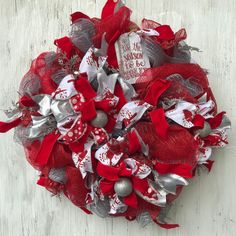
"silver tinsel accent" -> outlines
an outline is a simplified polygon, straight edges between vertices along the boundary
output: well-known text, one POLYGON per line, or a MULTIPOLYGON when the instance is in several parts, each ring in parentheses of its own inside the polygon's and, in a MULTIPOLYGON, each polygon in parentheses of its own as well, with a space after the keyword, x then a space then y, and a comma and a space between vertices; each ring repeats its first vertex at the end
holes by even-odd
POLYGON ((152 221, 152 219, 149 213, 150 212, 141 212, 141 213, 137 215, 136 219, 139 224, 143 227, 144 227, 151 223, 152 221))
POLYGON ((12 104, 13 107, 8 109, 4 110, 4 112, 8 119, 14 119, 15 117, 19 117, 21 114, 21 112, 18 106, 13 101, 12 104))

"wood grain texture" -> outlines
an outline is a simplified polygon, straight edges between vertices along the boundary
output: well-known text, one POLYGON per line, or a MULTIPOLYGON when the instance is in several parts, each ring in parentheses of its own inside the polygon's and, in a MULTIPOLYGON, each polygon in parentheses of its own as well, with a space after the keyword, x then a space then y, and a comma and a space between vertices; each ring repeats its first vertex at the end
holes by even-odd
MULTIPOLYGON (((136 222, 128 222, 123 219, 101 219, 95 216, 87 216, 64 198, 51 197, 49 193, 36 185, 37 174, 26 162, 22 148, 12 141, 12 132, 6 135, 0 135, 0 188, 0 236, 60 236, 64 235, 75 236, 114 236, 137 235, 152 236, 156 235, 171 236, 217 236, 232 236, 236 235, 236 133, 233 127, 230 145, 222 150, 216 150, 213 155, 216 160, 215 166, 210 174, 204 173, 192 180, 190 184, 175 203, 170 213, 172 220, 181 224, 181 228, 168 231, 161 229, 154 224, 142 229, 136 222)), ((236 122, 236 97, 235 93, 236 85, 236 0, 223 1, 217 0, 127 0, 127 5, 133 9, 133 20, 139 23, 143 17, 154 19, 161 23, 169 23, 176 30, 180 27, 186 27, 188 34, 188 43, 201 49, 202 53, 193 53, 194 58, 205 68, 209 70, 209 80, 218 102, 219 110, 226 110, 234 125, 236 122)), ((4 109, 11 105, 11 100, 17 100, 17 91, 20 79, 29 67, 31 59, 35 58, 41 51, 55 50, 53 40, 67 34, 69 29, 69 14, 78 10, 85 12, 92 16, 98 16, 105 0, 72 0, 68 1, 60 0, 0 0, 0 92, 0 109, 4 109)), ((1 112, 0 119, 4 120, 4 116, 1 112)))

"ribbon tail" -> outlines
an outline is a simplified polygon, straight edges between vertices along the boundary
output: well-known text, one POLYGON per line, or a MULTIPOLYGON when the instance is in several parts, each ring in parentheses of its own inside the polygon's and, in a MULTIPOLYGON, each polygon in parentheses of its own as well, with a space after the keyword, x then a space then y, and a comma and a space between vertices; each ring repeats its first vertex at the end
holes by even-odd
POLYGON ((161 227, 167 229, 171 229, 179 227, 179 224, 175 224, 161 223, 156 220, 152 220, 161 227))
POLYGON ((108 17, 113 15, 114 13, 115 8, 117 3, 112 0, 108 0, 104 6, 102 10, 101 19, 104 19, 108 17))
POLYGON ((22 122, 21 117, 18 118, 10 122, 0 122, 0 133, 4 133, 7 132, 13 128, 17 127, 21 122, 21 120, 22 122))
POLYGON ((169 125, 167 121, 166 122, 165 113, 163 109, 164 108, 159 108, 154 111, 150 112, 149 114, 151 118, 151 120, 155 127, 157 135, 162 138, 166 138, 167 137, 167 133, 169 125))
POLYGON ((56 133, 54 132, 47 135, 42 142, 40 149, 35 161, 40 167, 44 167, 47 163, 48 161, 54 146, 56 142, 60 135, 59 131, 58 133, 56 133))

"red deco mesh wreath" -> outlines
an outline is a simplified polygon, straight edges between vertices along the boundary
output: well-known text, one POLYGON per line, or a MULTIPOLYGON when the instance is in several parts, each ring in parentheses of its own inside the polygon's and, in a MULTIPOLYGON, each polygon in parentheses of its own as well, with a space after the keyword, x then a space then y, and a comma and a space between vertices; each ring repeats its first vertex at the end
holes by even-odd
POLYGON ((230 122, 224 111, 218 114, 215 99, 209 85, 206 72, 191 59, 191 47, 184 42, 187 36, 184 28, 174 33, 169 25, 162 25, 151 20, 143 19, 141 28, 130 20, 131 10, 119 1, 108 0, 103 9, 101 19, 90 17, 80 12, 76 12, 71 15, 72 22, 70 36, 54 40, 58 51, 42 53, 33 61, 29 70, 22 80, 19 89, 20 97, 14 108, 7 110, 8 122, 0 122, 0 132, 6 132, 15 127, 15 140, 23 145, 27 159, 34 168, 41 172, 37 183, 56 195, 63 194, 74 204, 89 214, 94 213, 101 217, 123 216, 130 220, 136 219, 143 226, 153 221, 162 227, 171 228, 179 226, 166 222, 166 214, 173 200, 178 197, 183 187, 188 184, 188 179, 193 177, 198 166, 205 166, 210 172, 213 162, 210 158, 213 147, 224 147, 227 143, 227 133, 230 128, 230 122))

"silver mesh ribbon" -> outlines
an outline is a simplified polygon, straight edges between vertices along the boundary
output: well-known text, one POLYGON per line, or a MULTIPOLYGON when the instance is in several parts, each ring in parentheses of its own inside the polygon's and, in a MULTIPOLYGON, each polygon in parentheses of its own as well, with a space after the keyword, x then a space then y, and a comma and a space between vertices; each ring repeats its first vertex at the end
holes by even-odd
POLYGON ((171 81, 175 81, 181 83, 182 86, 186 88, 191 96, 195 97, 203 93, 203 88, 196 82, 194 77, 192 77, 185 79, 179 74, 173 74, 169 76, 165 79, 171 81))
POLYGON ((144 37, 146 38, 142 38, 142 46, 144 53, 148 56, 150 63, 152 66, 153 67, 157 67, 162 65, 165 63, 189 63, 191 59, 191 55, 189 50, 185 47, 180 44, 176 47, 175 46, 173 57, 168 56, 164 51, 159 44, 158 44, 153 40, 149 37, 144 37))
POLYGON ((87 206, 92 212, 100 217, 104 218, 109 216, 110 205, 109 200, 105 198, 106 199, 102 200, 97 197, 96 197, 93 202, 93 203, 87 206))
POLYGON ((39 76, 36 75, 31 72, 28 72, 25 76, 21 81, 19 88, 19 94, 22 96, 26 95, 30 95, 31 96, 39 93, 39 88, 40 90, 41 85, 40 81, 39 76))
POLYGON ((78 21, 73 24, 72 25, 71 31, 70 33, 70 37, 73 43, 78 49, 84 53, 86 53, 88 50, 92 45, 93 44, 92 39, 95 34, 95 29, 94 25, 90 20, 86 19, 79 19, 78 21))
POLYGON ((66 184, 66 177, 65 168, 52 168, 49 173, 49 178, 54 181, 60 183, 64 184, 65 182, 66 184))
POLYGON ((149 213, 150 212, 141 212, 141 213, 137 215, 136 219, 139 224, 143 227, 144 227, 151 223, 152 221, 152 219, 149 213))

